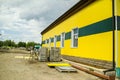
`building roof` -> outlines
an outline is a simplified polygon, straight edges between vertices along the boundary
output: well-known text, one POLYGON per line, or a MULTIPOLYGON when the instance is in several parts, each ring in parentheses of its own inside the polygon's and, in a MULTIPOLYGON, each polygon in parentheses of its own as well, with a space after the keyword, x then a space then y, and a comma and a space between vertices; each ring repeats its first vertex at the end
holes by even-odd
POLYGON ((82 9, 86 6, 96 0, 81 0, 70 9, 61 16, 58 18, 51 24, 45 29, 40 33, 43 34, 45 33, 56 26, 57 25, 65 20, 74 14, 82 9))

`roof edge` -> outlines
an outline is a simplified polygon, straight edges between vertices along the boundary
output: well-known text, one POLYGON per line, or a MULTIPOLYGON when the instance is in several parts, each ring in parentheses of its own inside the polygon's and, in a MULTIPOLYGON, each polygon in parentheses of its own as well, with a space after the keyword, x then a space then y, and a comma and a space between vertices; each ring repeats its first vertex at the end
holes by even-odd
POLYGON ((80 0, 79 2, 75 4, 75 5, 62 15, 58 18, 51 24, 40 33, 43 34, 44 34, 49 30, 53 28, 57 25, 65 20, 71 16, 76 13, 80 10, 82 9, 91 3, 97 0, 80 0))

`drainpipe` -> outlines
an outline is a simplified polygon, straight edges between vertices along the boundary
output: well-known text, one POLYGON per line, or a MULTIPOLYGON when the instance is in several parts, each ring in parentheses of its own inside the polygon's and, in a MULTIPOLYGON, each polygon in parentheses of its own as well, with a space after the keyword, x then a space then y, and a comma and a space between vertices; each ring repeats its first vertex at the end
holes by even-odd
POLYGON ((115 36, 116 38, 115 34, 116 28, 115 22, 116 24, 115 17, 115 0, 112 0, 112 11, 113 23, 112 22, 113 26, 112 24, 113 28, 113 70, 115 70, 115 47, 116 49, 115 42, 115 36))
POLYGON ((115 56, 116 60, 116 78, 117 76, 120 80, 120 69, 119 62, 118 58, 120 57, 119 54, 120 54, 118 50, 118 44, 119 46, 118 41, 118 36, 119 38, 118 33, 118 25, 120 22, 119 23, 117 18, 118 14, 118 10, 116 9, 118 9, 117 2, 118 4, 119 0, 114 0, 114 7, 115 11, 114 9, 115 19, 115 50, 116 58, 115 56))
POLYGON ((113 32, 112 30, 113 36, 113 46, 112 59, 112 69, 107 69, 109 70, 104 71, 104 74, 106 74, 106 72, 113 71, 115 71, 115 51, 116 45, 115 47, 116 43, 115 45, 115 39, 116 35, 115 37, 116 25, 115 26, 116 22, 115 18, 116 20, 115 15, 115 2, 116 1, 112 0, 112 22, 113 32))

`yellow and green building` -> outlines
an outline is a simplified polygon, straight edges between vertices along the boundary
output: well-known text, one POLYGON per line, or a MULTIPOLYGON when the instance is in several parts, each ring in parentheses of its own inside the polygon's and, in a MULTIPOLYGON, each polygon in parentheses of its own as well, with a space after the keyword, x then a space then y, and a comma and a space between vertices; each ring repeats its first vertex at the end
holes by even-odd
POLYGON ((42 47, 49 47, 47 48, 54 47, 61 47, 61 53, 63 57, 63 58, 78 62, 85 64, 93 65, 94 66, 107 68, 111 69, 112 67, 113 71, 116 67, 117 73, 120 73, 120 0, 80 0, 80 1, 65 13, 56 20, 51 24, 44 30, 41 32, 42 36, 42 47))

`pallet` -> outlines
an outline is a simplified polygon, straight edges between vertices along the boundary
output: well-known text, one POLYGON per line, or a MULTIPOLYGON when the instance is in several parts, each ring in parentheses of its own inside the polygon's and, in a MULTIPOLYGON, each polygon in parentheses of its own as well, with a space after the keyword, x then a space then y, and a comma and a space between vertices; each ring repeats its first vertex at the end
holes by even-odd
POLYGON ((57 66, 59 67, 55 67, 57 71, 58 70, 60 72, 66 72, 71 73, 72 72, 76 72, 78 71, 74 68, 70 66, 57 66))

